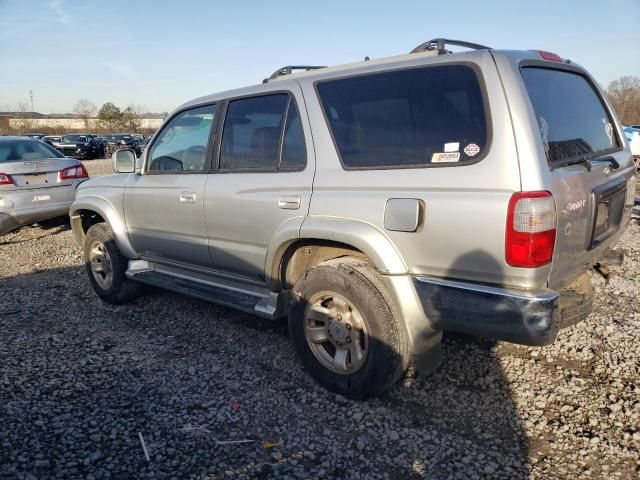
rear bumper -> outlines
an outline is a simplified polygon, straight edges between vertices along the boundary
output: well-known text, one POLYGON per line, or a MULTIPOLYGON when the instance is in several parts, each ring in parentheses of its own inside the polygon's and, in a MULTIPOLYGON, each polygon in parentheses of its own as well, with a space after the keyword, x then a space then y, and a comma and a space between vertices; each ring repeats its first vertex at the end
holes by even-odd
POLYGON ((413 283, 425 313, 434 328, 446 331, 450 331, 508 341, 514 343, 537 346, 548 345, 554 341, 561 325, 560 294, 552 290, 522 291, 463 282, 443 280, 426 277, 414 277, 413 283))

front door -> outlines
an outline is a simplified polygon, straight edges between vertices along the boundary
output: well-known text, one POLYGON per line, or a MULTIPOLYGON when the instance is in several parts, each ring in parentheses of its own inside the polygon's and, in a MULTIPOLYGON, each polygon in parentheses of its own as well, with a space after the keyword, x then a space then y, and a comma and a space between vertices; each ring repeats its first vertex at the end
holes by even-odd
POLYGON ((212 104, 182 111, 168 122, 147 150, 143 173, 130 176, 125 190, 124 207, 126 222, 132 244, 141 257, 156 261, 176 263, 207 268, 211 266, 204 220, 204 188, 210 168, 210 156, 217 106, 212 104))

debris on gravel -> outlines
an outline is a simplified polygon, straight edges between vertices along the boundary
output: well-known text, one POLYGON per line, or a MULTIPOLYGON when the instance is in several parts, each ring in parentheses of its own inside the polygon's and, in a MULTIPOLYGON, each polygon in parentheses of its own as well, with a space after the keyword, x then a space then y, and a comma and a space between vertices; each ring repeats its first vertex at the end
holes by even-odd
POLYGON ((553 346, 534 348, 451 335, 444 337, 445 364, 427 379, 409 375, 385 397, 357 403, 322 389, 302 370, 287 336, 286 325, 156 289, 132 304, 117 306, 103 304, 93 293, 67 221, 61 220, 23 228, 0 238, 0 469, 0 478, 290 478, 351 478, 355 479, 454 478, 468 479, 639 478, 640 464, 640 225, 633 221, 617 247, 626 253, 625 266, 613 268, 609 284, 594 275, 596 294, 594 312, 587 321, 562 331, 553 346))

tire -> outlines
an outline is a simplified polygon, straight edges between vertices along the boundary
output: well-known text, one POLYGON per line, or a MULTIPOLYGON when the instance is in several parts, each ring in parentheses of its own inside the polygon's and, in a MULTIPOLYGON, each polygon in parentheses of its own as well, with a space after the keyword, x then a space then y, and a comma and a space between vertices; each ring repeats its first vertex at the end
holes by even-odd
POLYGON ((294 287, 294 297, 289 310, 289 330, 297 353, 304 367, 316 381, 331 391, 351 398, 360 399, 380 395, 394 385, 406 370, 409 358, 409 347, 405 331, 397 311, 378 273, 368 264, 361 260, 347 257, 326 261, 308 270, 294 287))
POLYGON ((126 278, 125 274, 128 264, 128 260, 120 251, 115 242, 112 231, 109 225, 105 223, 97 223, 89 228, 86 234, 84 242, 84 257, 85 265, 92 286, 97 295, 104 301, 111 304, 120 304, 128 302, 140 296, 142 289, 142 285, 126 278))

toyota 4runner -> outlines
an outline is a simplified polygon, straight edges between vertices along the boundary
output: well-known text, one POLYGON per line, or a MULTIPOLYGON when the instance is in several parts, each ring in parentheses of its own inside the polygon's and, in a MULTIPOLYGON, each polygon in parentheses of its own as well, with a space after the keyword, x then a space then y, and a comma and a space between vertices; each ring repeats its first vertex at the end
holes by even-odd
POLYGON ((90 282, 100 298, 114 304, 134 299, 146 283, 274 319, 288 316, 290 334, 302 364, 318 382, 332 390, 356 398, 379 394, 395 383, 413 358, 419 371, 427 373, 440 365, 442 331, 453 331, 535 346, 551 344, 561 328, 585 319, 591 309, 593 291, 588 269, 618 260, 611 250, 629 219, 635 188, 633 159, 616 116, 594 79, 579 65, 546 51, 503 51, 465 42, 438 39, 424 43, 406 55, 328 68, 309 66, 281 68, 259 85, 195 99, 172 112, 138 161, 130 149, 113 153, 115 175, 90 180, 80 186, 70 213, 75 237, 82 247, 90 282), (452 54, 446 47, 452 44, 472 49, 452 54))

